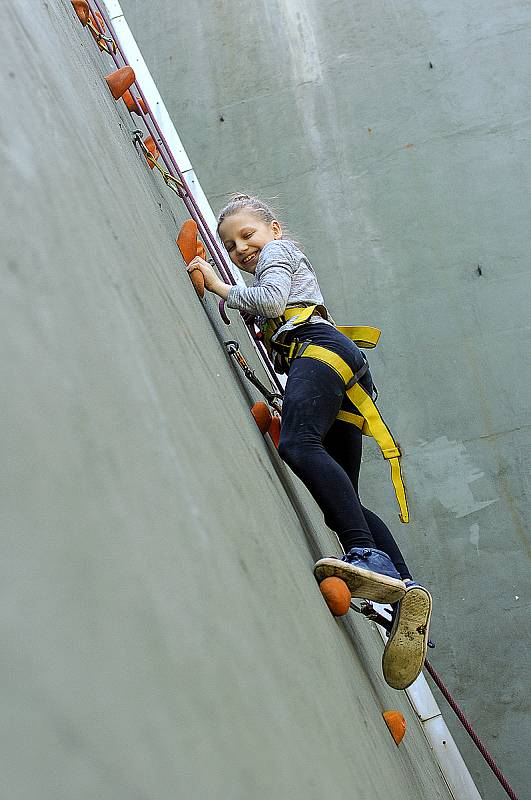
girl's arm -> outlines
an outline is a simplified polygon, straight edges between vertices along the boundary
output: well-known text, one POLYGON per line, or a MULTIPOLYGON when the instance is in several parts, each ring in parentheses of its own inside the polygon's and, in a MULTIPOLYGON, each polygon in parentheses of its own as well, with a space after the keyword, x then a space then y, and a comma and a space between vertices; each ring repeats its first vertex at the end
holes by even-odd
POLYGON ((227 305, 238 310, 267 318, 274 318, 280 316, 286 308, 292 284, 293 266, 280 248, 269 246, 260 266, 257 285, 251 287, 229 286, 222 281, 208 263, 199 257, 194 258, 188 266, 188 270, 199 269, 203 274, 205 281, 205 287, 227 301, 227 305))
POLYGON ((291 270, 280 264, 274 264, 260 269, 257 282, 254 286, 248 287, 234 286, 230 288, 227 301, 227 306, 265 318, 274 318, 280 316, 285 310, 291 290, 292 280, 291 270))

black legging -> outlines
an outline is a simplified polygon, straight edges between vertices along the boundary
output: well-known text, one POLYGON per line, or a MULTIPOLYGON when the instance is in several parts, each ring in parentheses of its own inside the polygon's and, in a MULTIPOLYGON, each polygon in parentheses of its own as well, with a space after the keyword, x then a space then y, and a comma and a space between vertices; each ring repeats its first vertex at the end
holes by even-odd
MULTIPOLYGON (((330 366, 311 358, 296 358, 291 364, 283 402, 282 421, 279 454, 307 487, 323 512, 326 524, 335 531, 346 553, 353 547, 368 547, 380 549, 388 554, 402 578, 412 578, 403 557, 388 527, 375 513, 362 506, 359 496, 358 484, 362 450, 362 433, 355 425, 336 419, 339 408, 351 411, 356 410, 345 395, 344 382, 330 366)), ((297 338, 326 347, 338 353, 355 372, 363 365, 363 356, 357 346, 332 326, 321 324, 306 324, 297 331, 297 338)), ((369 372, 360 381, 369 392, 372 388, 372 379, 369 372)))

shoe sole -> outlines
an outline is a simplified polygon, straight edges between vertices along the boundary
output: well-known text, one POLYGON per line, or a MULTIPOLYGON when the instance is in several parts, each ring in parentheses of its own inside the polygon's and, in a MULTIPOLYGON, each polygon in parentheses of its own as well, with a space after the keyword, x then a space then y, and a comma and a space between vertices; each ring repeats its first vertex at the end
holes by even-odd
POLYGON ((385 647, 382 659, 382 669, 385 680, 392 688, 400 690, 405 689, 414 682, 422 670, 424 663, 427 649, 429 632, 429 625, 432 607, 432 599, 430 593, 423 587, 411 587, 405 594, 401 601, 399 611, 385 647))
POLYGON ((384 604, 396 602, 404 596, 406 591, 405 584, 401 580, 388 577, 372 571, 354 566, 335 558, 324 558, 315 563, 314 570, 315 576, 319 583, 327 577, 338 577, 345 581, 353 597, 357 597, 384 604))

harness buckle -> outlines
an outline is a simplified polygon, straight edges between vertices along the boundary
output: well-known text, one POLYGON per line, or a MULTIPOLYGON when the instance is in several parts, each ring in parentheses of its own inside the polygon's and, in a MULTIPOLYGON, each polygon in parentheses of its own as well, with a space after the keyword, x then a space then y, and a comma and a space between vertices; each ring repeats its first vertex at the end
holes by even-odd
POLYGON ((355 384, 359 382, 360 379, 364 376, 368 369, 368 363, 365 363, 352 377, 348 382, 345 387, 346 391, 350 390, 355 384))
POLYGON ((382 449, 382 455, 385 460, 390 460, 396 458, 400 458, 402 455, 400 448, 398 447, 386 449, 382 449))
POLYGON ((310 341, 299 342, 296 338, 291 344, 288 356, 289 361, 302 356, 307 348, 311 343, 310 341))

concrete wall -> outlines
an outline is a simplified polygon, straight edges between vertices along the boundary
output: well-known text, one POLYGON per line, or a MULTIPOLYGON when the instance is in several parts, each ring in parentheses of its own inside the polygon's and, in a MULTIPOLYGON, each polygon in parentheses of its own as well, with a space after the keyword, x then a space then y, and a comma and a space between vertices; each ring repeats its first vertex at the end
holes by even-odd
MULTIPOLYGON (((385 516, 394 527, 415 573, 432 588, 435 600, 434 633, 440 644, 432 658, 507 772, 521 789, 529 784, 530 717, 528 700, 529 650, 521 642, 527 640, 530 585, 529 540, 525 527, 529 490, 529 370, 524 367, 529 351, 530 147, 530 5, 522 1, 342 0, 265 0, 251 4, 238 0, 225 3, 159 0, 156 4, 127 0, 121 3, 212 203, 218 208, 230 191, 246 189, 277 199, 282 215, 316 265, 330 309, 338 321, 376 324, 384 329, 382 344, 370 361, 381 392, 381 407, 403 445, 414 520, 408 529, 399 527, 384 468, 375 450, 369 447, 363 473, 365 502, 385 516)), ((491 799, 503 796, 457 723, 453 730, 484 794, 491 799)))
MULTIPOLYGON (((311 573, 315 549, 329 553, 334 544, 310 503, 305 510, 308 538, 284 490, 285 472, 254 426, 246 398, 220 345, 214 304, 200 305, 173 244, 184 210, 132 147, 130 132, 137 124, 112 99, 102 77, 114 67, 79 24, 68 0, 24 0, 0 11, 3 104, 0 125, 2 296, 2 531, 4 535, 1 588, 2 796, 19 800, 170 798, 323 798, 449 798, 418 723, 403 696, 384 686, 379 669, 381 646, 377 632, 363 619, 337 624, 326 609, 311 573), (408 718, 408 734, 397 749, 380 714, 389 707, 401 708, 408 718)), ((244 336, 236 315, 230 335, 244 336)))

